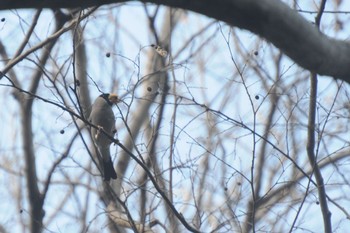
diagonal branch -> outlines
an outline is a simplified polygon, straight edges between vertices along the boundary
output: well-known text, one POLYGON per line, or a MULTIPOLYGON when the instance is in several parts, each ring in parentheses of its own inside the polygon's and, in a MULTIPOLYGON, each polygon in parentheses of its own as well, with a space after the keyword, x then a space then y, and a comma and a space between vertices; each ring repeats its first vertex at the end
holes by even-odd
POLYGON ((22 61, 24 59, 30 54, 42 48, 48 44, 58 39, 61 35, 75 27, 76 24, 89 16, 98 8, 96 7, 94 8, 93 8, 88 12, 79 18, 77 18, 71 21, 66 27, 62 28, 51 35, 45 40, 32 47, 18 56, 9 61, 5 67, 2 70, 0 74, 0 79, 12 68, 18 63, 22 61))

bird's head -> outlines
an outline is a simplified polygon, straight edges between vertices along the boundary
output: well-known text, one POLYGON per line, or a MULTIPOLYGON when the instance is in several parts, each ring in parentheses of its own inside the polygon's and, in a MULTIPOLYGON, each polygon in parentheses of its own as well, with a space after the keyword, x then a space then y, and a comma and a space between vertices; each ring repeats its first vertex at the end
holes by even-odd
POLYGON ((113 94, 109 94, 108 98, 110 102, 112 102, 114 104, 118 103, 119 101, 120 103, 120 100, 118 96, 119 95, 113 94))
POLYGON ((112 106, 114 104, 118 104, 116 103, 120 102, 120 100, 118 96, 118 95, 111 93, 112 94, 108 93, 103 93, 105 94, 101 94, 100 97, 104 98, 107 102, 108 104, 112 106))

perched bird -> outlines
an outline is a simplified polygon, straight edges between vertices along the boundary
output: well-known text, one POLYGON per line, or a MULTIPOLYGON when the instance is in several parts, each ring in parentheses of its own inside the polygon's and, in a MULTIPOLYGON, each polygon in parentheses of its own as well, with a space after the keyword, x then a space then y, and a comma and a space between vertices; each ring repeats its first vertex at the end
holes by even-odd
POLYGON ((114 169, 110 154, 110 150, 111 140, 100 130, 103 129, 107 133, 112 136, 116 132, 115 125, 115 117, 111 107, 115 104, 119 102, 118 96, 115 94, 110 94, 106 93, 100 95, 95 101, 92 106, 91 112, 89 118, 89 122, 98 127, 98 129, 91 127, 91 133, 93 141, 97 148, 99 153, 102 158, 103 164, 104 180, 108 182, 111 178, 116 180, 117 175, 114 169))

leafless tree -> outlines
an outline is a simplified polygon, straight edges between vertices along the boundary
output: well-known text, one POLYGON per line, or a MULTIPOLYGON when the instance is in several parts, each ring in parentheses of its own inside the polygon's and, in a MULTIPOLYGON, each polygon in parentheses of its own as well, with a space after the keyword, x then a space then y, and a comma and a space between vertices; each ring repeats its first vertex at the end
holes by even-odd
POLYGON ((322 224, 323 232, 340 232, 349 227, 349 169, 348 160, 350 152, 350 88, 349 43, 343 40, 343 34, 348 33, 349 12, 344 11, 345 3, 339 0, 329 1, 321 0, 312 4, 293 1, 263 0, 146 1, 154 4, 124 1, 21 1, 13 0, 0 3, 0 9, 31 8, 33 9, 1 11, 0 54, 2 63, 0 84, 2 97, 1 128, 1 190, 4 194, 1 209, 8 209, 7 213, 0 214, 0 231, 13 231, 32 232, 195 232, 319 232, 322 224), (103 92, 117 92, 122 101, 115 108, 117 135, 108 135, 113 143, 111 149, 118 176, 117 181, 103 182, 99 159, 88 132, 89 127, 95 127, 88 120, 92 100, 103 92), (319 78, 318 74, 332 76, 319 78))

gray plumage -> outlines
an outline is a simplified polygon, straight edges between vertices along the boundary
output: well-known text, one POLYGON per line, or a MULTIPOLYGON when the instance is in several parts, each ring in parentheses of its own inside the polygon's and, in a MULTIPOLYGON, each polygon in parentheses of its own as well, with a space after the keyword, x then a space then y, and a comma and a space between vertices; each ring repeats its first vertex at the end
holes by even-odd
MULTIPOLYGON (((113 104, 118 102, 118 97, 114 94, 101 94, 95 101, 92 106, 90 115, 89 120, 92 124, 106 131, 109 135, 113 136, 115 132, 115 117, 112 108, 113 104)), ((110 154, 110 150, 111 140, 102 132, 98 129, 91 127, 91 132, 92 138, 96 146, 101 157, 102 157, 103 165, 104 180, 108 182, 111 178, 116 180, 117 175, 114 169, 110 154)))

